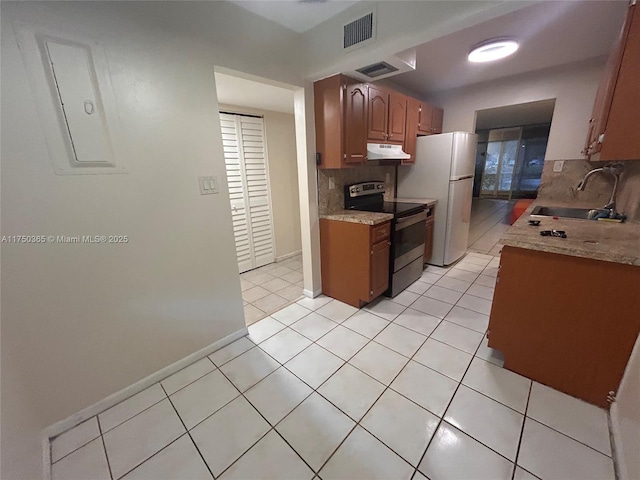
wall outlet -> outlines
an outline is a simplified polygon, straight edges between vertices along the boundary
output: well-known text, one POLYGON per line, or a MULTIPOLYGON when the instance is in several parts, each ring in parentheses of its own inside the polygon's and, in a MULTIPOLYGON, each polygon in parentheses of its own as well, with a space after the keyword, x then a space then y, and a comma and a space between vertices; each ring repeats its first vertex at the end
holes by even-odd
POLYGON ((553 172, 562 172, 564 164, 564 161, 562 160, 558 160, 560 161, 555 161, 553 167, 553 172))
POLYGON ((202 176, 198 177, 199 181, 199 187, 201 195, 215 194, 219 193, 217 181, 217 176, 202 176))
POLYGON ((335 178, 333 177, 329 177, 328 182, 328 186, 329 190, 331 190, 335 189, 335 178))

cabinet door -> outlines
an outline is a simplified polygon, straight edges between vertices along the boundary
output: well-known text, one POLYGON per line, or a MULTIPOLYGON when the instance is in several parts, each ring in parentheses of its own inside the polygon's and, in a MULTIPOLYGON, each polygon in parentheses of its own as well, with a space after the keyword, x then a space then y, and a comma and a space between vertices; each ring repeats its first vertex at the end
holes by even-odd
POLYGON ((386 240, 375 244, 371 247, 371 279, 370 300, 378 296, 387 290, 389 277, 389 263, 390 245, 389 241, 386 240))
POLYGON ((344 129, 345 127, 344 163, 348 165, 362 165, 366 159, 367 151, 366 139, 367 137, 367 88, 365 84, 359 83, 347 83, 345 91, 344 129))
POLYGON ((405 133, 404 151, 412 156, 411 158, 402 160, 403 165, 415 164, 415 160, 417 141, 416 143, 418 131, 420 102, 408 96, 407 101, 407 109, 405 133))
POLYGON ((433 107, 426 103, 421 103, 420 107, 419 120, 419 126, 418 128, 419 132, 428 134, 432 133, 433 107))
POLYGON ((434 222, 434 217, 432 216, 427 218, 426 223, 426 233, 425 244, 424 263, 428 263, 432 256, 433 250, 433 244, 434 222))
POLYGON ((368 138, 371 140, 379 140, 384 141, 387 139, 388 125, 389 99, 388 93, 384 90, 369 85, 368 92, 368 103, 369 107, 368 118, 368 138))
POLYGON ((443 125, 443 109, 436 107, 432 107, 432 120, 431 129, 432 133, 437 134, 442 133, 443 125))
POLYGON ((389 110, 388 133, 388 140, 391 142, 404 142, 405 137, 405 133, 407 110, 407 98, 402 94, 391 92, 389 96, 389 110))

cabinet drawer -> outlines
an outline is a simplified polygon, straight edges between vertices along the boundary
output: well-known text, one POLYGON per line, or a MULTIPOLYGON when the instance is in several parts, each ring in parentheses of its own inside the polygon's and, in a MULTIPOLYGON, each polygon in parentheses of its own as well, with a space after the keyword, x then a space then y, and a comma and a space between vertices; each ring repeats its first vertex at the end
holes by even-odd
POLYGON ((383 224, 372 227, 371 232, 371 245, 390 237, 390 223, 387 222, 383 224))

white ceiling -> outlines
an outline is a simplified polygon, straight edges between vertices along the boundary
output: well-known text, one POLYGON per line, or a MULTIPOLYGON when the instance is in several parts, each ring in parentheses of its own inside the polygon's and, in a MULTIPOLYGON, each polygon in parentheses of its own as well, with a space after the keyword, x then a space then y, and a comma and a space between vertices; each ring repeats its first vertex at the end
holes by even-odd
POLYGON ((340 0, 228 0, 250 11, 297 32, 302 33, 343 11, 355 4, 358 0, 352 1, 340 0))
POLYGON ((599 1, 570 1, 544 1, 511 13, 437 39, 417 47, 417 67, 415 71, 394 76, 388 79, 419 94, 428 95, 433 92, 455 88, 607 55, 620 31, 628 5, 627 0, 599 1), (471 64, 466 59, 466 55, 473 46, 487 39, 500 36, 515 37, 520 43, 520 48, 512 57, 486 64, 471 64))
POLYGON ((268 110, 294 114, 294 109, 293 105, 294 99, 294 94, 293 90, 288 89, 233 76, 216 71, 215 76, 218 103, 262 110, 268 110))

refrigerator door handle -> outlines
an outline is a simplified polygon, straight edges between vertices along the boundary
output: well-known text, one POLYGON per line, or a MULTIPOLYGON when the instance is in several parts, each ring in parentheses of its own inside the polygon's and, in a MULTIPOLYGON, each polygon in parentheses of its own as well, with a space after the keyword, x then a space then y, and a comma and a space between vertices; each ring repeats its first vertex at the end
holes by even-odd
POLYGON ((449 180, 451 181, 466 180, 464 179, 474 178, 474 175, 462 175, 464 176, 453 177, 449 180))

